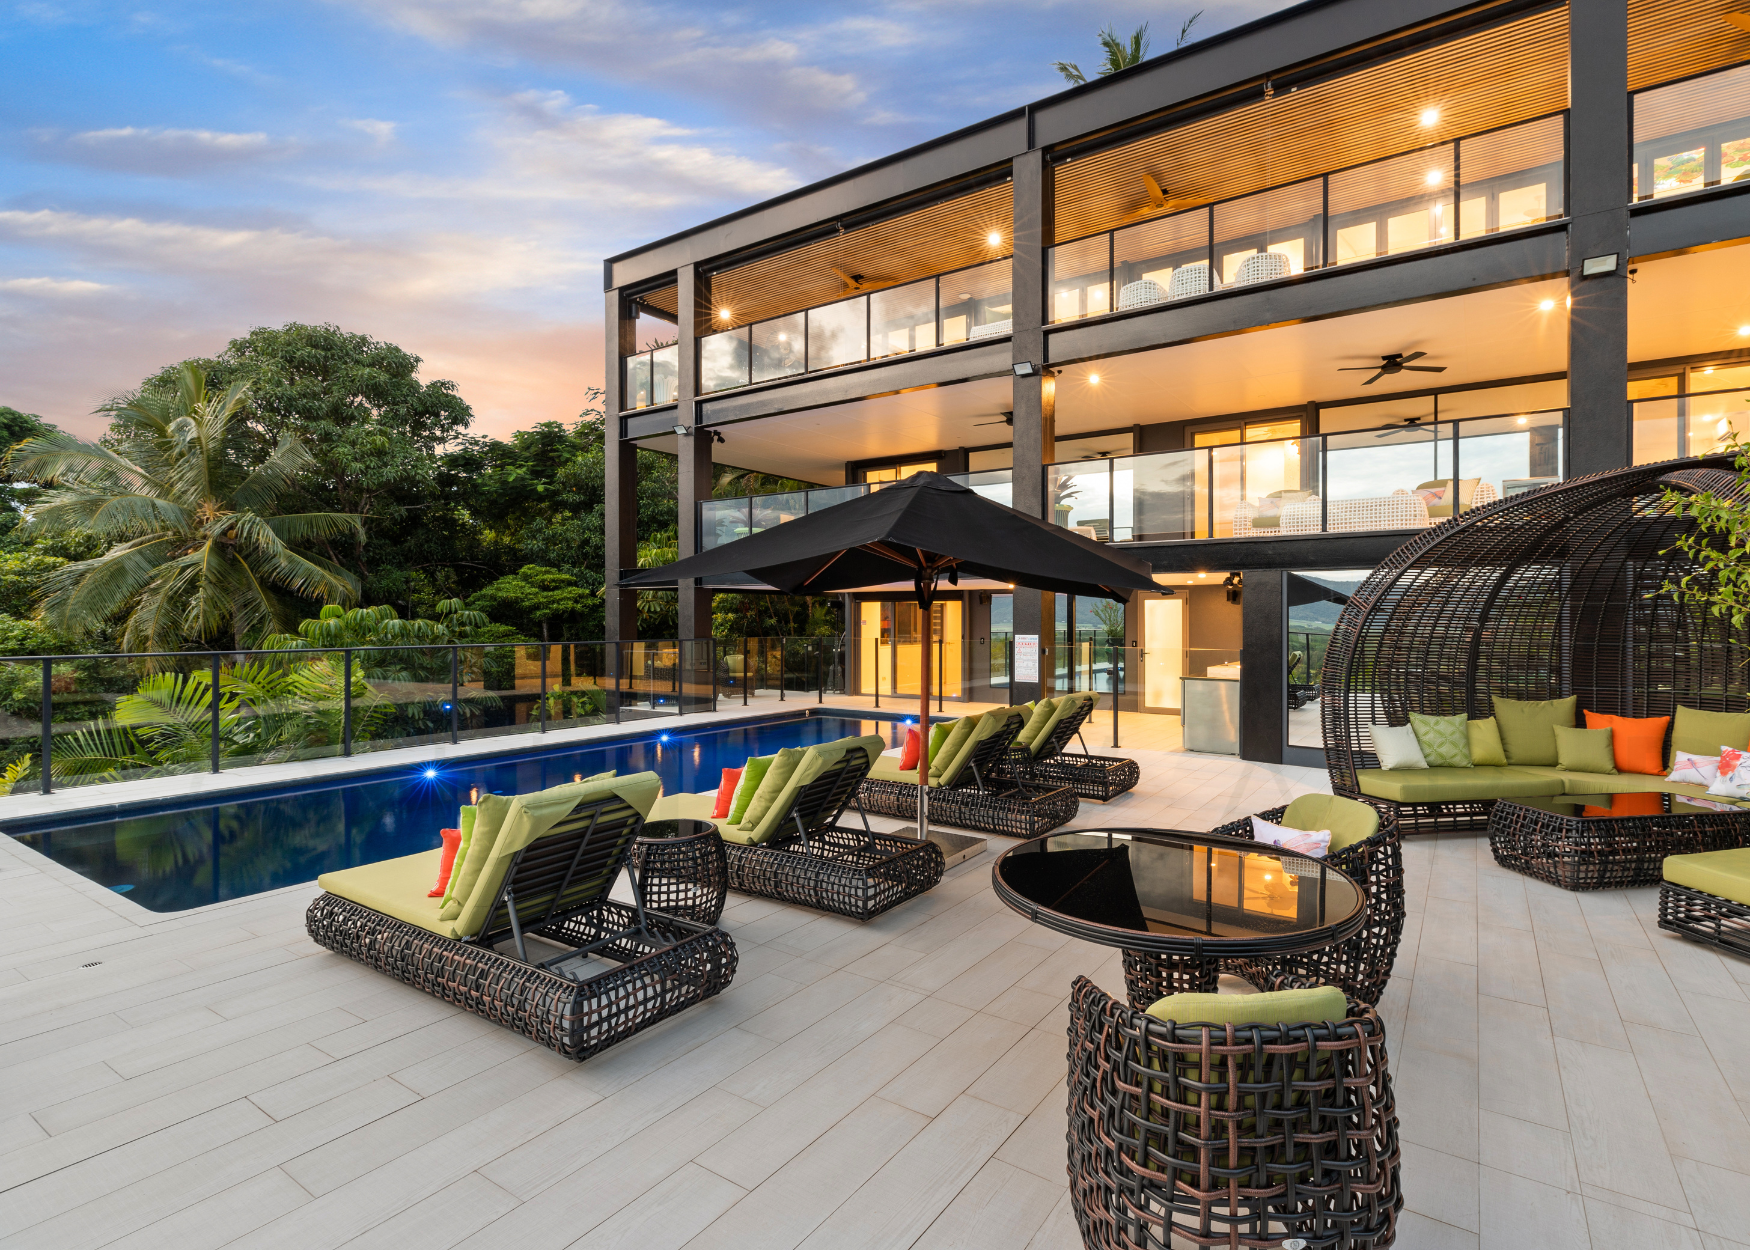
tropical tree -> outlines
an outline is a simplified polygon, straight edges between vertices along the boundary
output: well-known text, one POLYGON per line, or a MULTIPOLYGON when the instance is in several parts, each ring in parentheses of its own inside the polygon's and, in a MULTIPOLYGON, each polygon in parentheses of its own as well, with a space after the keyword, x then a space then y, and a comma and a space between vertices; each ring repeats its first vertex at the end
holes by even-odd
POLYGON ((528 563, 515 573, 500 578, 472 596, 468 605, 475 610, 530 631, 538 626, 543 642, 550 641, 552 623, 578 621, 594 597, 571 576, 557 569, 528 563))
POLYGON ((102 555, 56 568, 43 581, 43 617, 51 627, 75 636, 125 613, 121 646, 132 651, 171 651, 227 636, 239 649, 253 633, 293 627, 301 601, 345 602, 357 597, 357 579, 333 561, 309 549, 309 544, 362 534, 360 516, 333 512, 280 513, 279 500, 294 490, 314 462, 296 437, 284 434, 272 452, 246 472, 231 453, 233 423, 247 398, 247 382, 213 394, 200 367, 181 366, 174 393, 140 393, 98 409, 113 416, 110 431, 100 446, 57 432, 26 439, 8 455, 10 468, 50 488, 30 507, 29 526, 44 532, 88 529, 112 545, 102 555))
MULTIPOLYGON (((1697 612, 1728 622, 1732 631, 1742 631, 1750 620, 1750 514, 1734 499, 1709 490, 1693 494, 1668 487, 1662 492, 1665 509, 1673 518, 1687 518, 1693 523, 1678 534, 1671 549, 1693 560, 1695 568, 1669 580, 1656 594, 1668 596, 1697 612)), ((1720 452, 1734 455, 1739 485, 1750 485, 1750 443, 1732 427, 1720 452)))
POLYGON ((274 634, 261 641, 263 650, 325 650, 336 664, 342 659, 332 653, 346 649, 360 649, 353 668, 373 680, 392 682, 446 681, 451 657, 443 648, 470 641, 490 623, 484 614, 470 610, 459 600, 445 600, 438 603, 439 619, 402 619, 390 604, 344 609, 335 604, 323 607, 317 617, 301 621, 295 634, 274 634))
MULTIPOLYGON (((1112 24, 1100 31, 1097 38, 1103 53, 1103 60, 1097 72, 1098 76, 1107 76, 1140 64, 1147 56, 1149 46, 1148 23, 1144 22, 1126 40, 1120 37, 1112 24)), ((1054 67, 1071 85, 1083 85, 1089 80, 1075 62, 1058 61, 1053 63, 1054 67)), ((1182 46, 1188 39, 1191 29, 1204 11, 1200 10, 1182 24, 1174 47, 1182 46)))

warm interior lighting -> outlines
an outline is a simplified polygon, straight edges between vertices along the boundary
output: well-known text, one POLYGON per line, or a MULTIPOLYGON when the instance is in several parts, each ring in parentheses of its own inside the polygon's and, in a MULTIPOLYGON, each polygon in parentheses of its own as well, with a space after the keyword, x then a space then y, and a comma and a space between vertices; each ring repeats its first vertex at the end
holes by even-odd
POLYGON ((1750 337, 1750 324, 1738 326, 1737 334, 1742 337, 1750 337))
POLYGON ((1729 429, 1729 421, 1723 417, 1717 424, 1716 429, 1716 436, 1723 439, 1727 436, 1729 429))
POLYGON ((1545 299, 1538 304, 1541 311, 1552 311, 1555 305, 1553 299, 1545 299))
POLYGON ((719 308, 718 315, 719 320, 728 321, 731 317, 731 310, 728 308, 719 308))
POLYGON ((1437 169, 1428 171, 1425 181, 1430 186, 1438 185, 1442 180, 1443 176, 1442 171, 1437 169))
POLYGON ((788 337, 786 333, 781 332, 778 336, 778 340, 781 342, 787 342, 788 337))
POLYGON ((998 246, 1001 242, 1001 236, 1000 232, 992 230, 987 235, 987 243, 992 246, 998 246))
POLYGON ((1423 110, 1420 115, 1420 124, 1425 127, 1432 126, 1436 124, 1440 116, 1439 109, 1430 107, 1423 110))
POLYGON ((1526 425, 1529 419, 1525 416, 1519 416, 1516 423, 1521 426, 1526 425))
POLYGON ((1100 383, 1100 375, 1096 373, 1088 375, 1090 384, 1097 385, 1100 383))
POLYGON ((1704 375, 1712 374, 1714 371, 1714 367, 1710 366, 1705 368, 1701 371, 1704 375))

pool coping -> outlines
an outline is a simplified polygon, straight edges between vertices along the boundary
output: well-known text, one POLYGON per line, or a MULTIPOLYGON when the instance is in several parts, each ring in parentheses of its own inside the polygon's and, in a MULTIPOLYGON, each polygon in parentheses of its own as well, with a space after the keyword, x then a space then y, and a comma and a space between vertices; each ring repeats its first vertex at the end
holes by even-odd
POLYGON ((330 757, 246 767, 219 773, 194 773, 56 790, 47 795, 26 793, 0 797, 0 834, 22 836, 62 825, 77 817, 85 824, 136 814, 169 801, 244 798, 294 785, 364 778, 433 763, 475 762, 646 738, 662 732, 688 734, 714 728, 832 715, 867 720, 903 719, 901 714, 814 704, 787 707, 750 707, 557 730, 544 734, 522 734, 425 745, 344 757, 330 757))

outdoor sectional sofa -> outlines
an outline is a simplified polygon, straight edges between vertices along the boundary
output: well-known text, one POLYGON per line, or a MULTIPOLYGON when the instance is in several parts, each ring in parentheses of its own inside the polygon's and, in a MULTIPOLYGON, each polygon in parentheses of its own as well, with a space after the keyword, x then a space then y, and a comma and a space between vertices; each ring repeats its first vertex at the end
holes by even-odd
POLYGON ((717 792, 681 793, 655 800, 652 819, 693 819, 713 823, 725 845, 730 889, 845 915, 863 921, 936 886, 945 870, 945 859, 936 844, 903 835, 871 832, 865 817, 861 831, 838 824, 885 745, 881 736, 845 738, 805 749, 770 804, 751 825, 713 817, 717 792))
POLYGON ((305 920, 316 943, 507 1027, 571 1059, 586 1058, 728 988, 738 963, 734 941, 723 931, 645 909, 635 876, 631 905, 609 899, 661 784, 654 772, 592 779, 525 796, 481 796, 468 850, 455 870, 459 876, 454 902, 427 896, 440 872, 441 849, 323 874, 305 920))

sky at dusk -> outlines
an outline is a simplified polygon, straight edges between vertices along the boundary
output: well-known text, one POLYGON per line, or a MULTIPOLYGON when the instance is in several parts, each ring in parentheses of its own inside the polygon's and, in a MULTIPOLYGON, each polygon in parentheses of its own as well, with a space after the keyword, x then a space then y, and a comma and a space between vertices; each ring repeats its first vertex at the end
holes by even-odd
MULTIPOLYGON (((91 410, 169 362, 215 352, 253 326, 325 321, 391 341, 424 358, 422 378, 453 378, 476 413, 475 432, 500 435, 545 419, 573 419, 601 375, 601 258, 1063 89, 1052 60, 1097 63, 1096 29, 1150 21, 1154 53, 1170 50, 1181 22, 1198 7, 1015 0, 867 4, 596 3, 592 0, 375 0, 117 5, 41 0, 0 8, 6 87, 0 98, 0 400, 90 437, 104 427, 91 410)), ((1207 4, 1194 34, 1209 35, 1282 6, 1262 0, 1207 4)))

